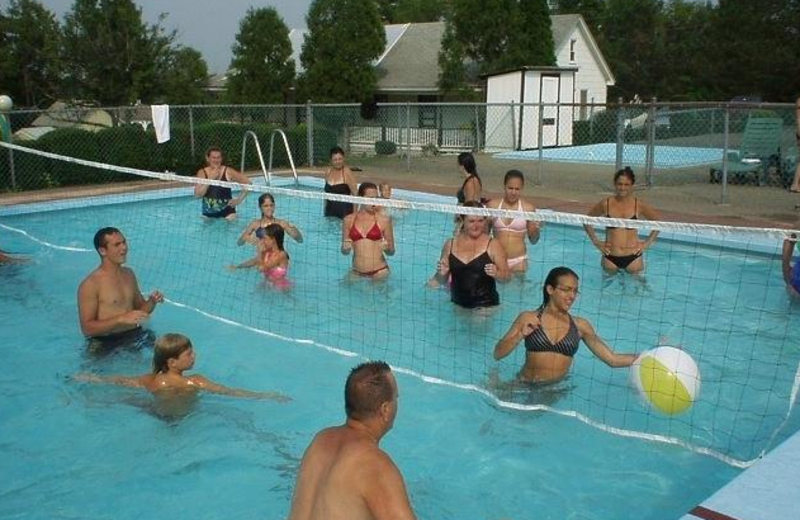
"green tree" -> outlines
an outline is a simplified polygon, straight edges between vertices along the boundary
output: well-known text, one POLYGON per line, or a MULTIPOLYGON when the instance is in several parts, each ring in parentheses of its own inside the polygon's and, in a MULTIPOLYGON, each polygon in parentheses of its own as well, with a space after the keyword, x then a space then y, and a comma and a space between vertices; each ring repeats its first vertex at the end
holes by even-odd
POLYGON ((126 105, 139 100, 147 104, 164 94, 164 80, 168 73, 175 33, 165 31, 162 25, 165 14, 154 24, 145 24, 142 20, 141 11, 132 0, 75 0, 72 9, 65 17, 64 36, 64 54, 68 84, 73 96, 106 105, 126 105))
POLYGON ((475 73, 491 73, 499 70, 524 66, 547 66, 555 64, 554 46, 549 11, 546 0, 496 0, 492 2, 484 2, 480 0, 450 0, 450 8, 445 17, 446 28, 439 57, 440 70, 440 87, 449 92, 463 90, 468 82, 476 75, 469 70, 469 61, 476 64, 475 73))
POLYGON ((165 79, 163 89, 163 101, 172 104, 200 104, 207 98, 204 90, 208 80, 208 67, 200 52, 190 47, 180 47, 171 53, 169 61, 169 71, 165 79))
POLYGON ((2 37, 0 47, 3 57, 0 67, 0 82, 3 86, 4 93, 11 95, 17 105, 30 106, 38 106, 53 100, 59 96, 61 33, 60 27, 54 15, 35 0, 11 0, 6 14, 2 19, 2 37))
POLYGON ((394 11, 394 17, 392 23, 414 23, 433 22, 441 20, 444 16, 446 7, 446 0, 399 0, 394 11))
POLYGON ((295 68, 288 28, 275 9, 271 8, 250 8, 240 23, 240 28, 233 46, 233 58, 231 64, 230 78, 227 87, 227 98, 234 103, 284 103, 293 84, 295 73, 295 68))
POLYGON ((315 0, 312 4, 306 19, 308 29, 301 55, 301 61, 306 71, 300 80, 303 96, 318 102, 361 102, 372 98, 377 80, 372 62, 380 56, 386 46, 385 34, 375 0, 315 0))
POLYGON ((559 0, 557 11, 558 14, 581 14, 596 39, 601 33, 601 27, 605 11, 606 4, 606 0, 559 0))
POLYGON ((660 0, 607 0, 605 14, 602 26, 602 37, 603 51, 617 80, 617 84, 610 92, 611 97, 620 96, 629 99, 637 95, 644 99, 659 95, 657 86, 661 80, 660 76, 664 61, 663 18, 662 14, 663 4, 660 0))
POLYGON ((379 15, 383 23, 387 24, 391 24, 395 23, 395 14, 398 2, 398 0, 376 0, 379 15))
POLYGON ((708 52, 714 41, 710 37, 697 37, 703 35, 710 36, 713 32, 713 6, 681 0, 674 0, 664 6, 663 17, 663 38, 661 68, 654 72, 657 82, 653 89, 659 100, 672 101, 697 101, 714 99, 716 89, 713 75, 712 64, 709 60, 708 52))

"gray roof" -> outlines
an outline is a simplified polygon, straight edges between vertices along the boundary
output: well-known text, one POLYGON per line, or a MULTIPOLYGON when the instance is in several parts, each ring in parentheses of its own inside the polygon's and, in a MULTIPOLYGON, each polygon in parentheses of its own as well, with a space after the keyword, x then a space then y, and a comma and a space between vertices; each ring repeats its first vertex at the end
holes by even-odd
POLYGON ((575 27, 581 21, 581 16, 577 14, 568 14, 564 15, 551 15, 551 26, 554 45, 554 49, 557 50, 567 42, 570 35, 575 27))

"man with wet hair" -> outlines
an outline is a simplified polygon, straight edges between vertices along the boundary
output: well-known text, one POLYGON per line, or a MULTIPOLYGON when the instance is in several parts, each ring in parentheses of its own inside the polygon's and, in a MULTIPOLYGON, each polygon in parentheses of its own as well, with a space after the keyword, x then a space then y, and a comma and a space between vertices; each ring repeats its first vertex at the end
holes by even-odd
POLYGON ((126 239, 118 229, 111 227, 107 227, 99 229, 94 238, 94 245, 101 259, 101 265, 83 280, 78 289, 78 309, 81 330, 86 337, 108 339, 138 330, 149 317, 158 303, 163 302, 163 295, 158 291, 152 292, 146 300, 141 293, 135 274, 130 268, 123 266, 127 259, 128 247, 126 239))
POLYGON ((381 360, 360 364, 350 372, 345 385, 345 409, 347 417, 345 425, 327 428, 318 433, 305 452, 298 474, 289 520, 415 520, 402 475, 389 456, 379 448, 379 441, 392 428, 397 411, 397 382, 389 366, 381 360))

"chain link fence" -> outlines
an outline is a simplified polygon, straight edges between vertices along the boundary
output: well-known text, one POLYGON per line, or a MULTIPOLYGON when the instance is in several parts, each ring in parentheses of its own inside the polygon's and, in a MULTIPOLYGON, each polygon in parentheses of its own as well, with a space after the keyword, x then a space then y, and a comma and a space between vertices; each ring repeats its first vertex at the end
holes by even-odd
MULTIPOLYGON (((203 165, 205 149, 213 145, 222 147, 229 165, 247 170, 261 170, 255 147, 248 147, 246 157, 242 157, 245 131, 255 132, 268 161, 270 137, 276 128, 284 131, 297 167, 325 167, 331 147, 342 146, 352 164, 375 171, 395 173, 423 183, 455 167, 447 156, 465 151, 477 152, 482 174, 499 178, 512 166, 525 170, 539 185, 556 185, 575 175, 614 171, 631 165, 647 186, 719 183, 719 199, 724 202, 728 187, 733 184, 786 188, 791 183, 798 160, 794 105, 726 103, 702 104, 650 103, 598 105, 564 104, 526 104, 386 103, 375 105, 302 105, 170 106, 171 141, 156 145, 149 106, 104 108, 56 106, 46 111, 15 111, 6 113, 15 144, 63 155, 134 168, 191 175, 203 165)), ((21 191, 132 180, 129 176, 64 163, 2 148, 0 152, 0 192, 21 191)), ((281 141, 277 140, 272 162, 275 168, 285 168, 290 164, 281 141)))

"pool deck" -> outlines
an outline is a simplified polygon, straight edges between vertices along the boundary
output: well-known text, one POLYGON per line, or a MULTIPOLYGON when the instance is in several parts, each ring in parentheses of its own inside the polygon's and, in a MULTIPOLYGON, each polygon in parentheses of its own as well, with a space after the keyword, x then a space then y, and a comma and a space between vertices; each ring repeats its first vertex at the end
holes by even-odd
POLYGON ((795 434, 751 467, 684 516, 680 520, 772 520, 800 518, 800 493, 797 488, 800 477, 800 434, 795 434))

